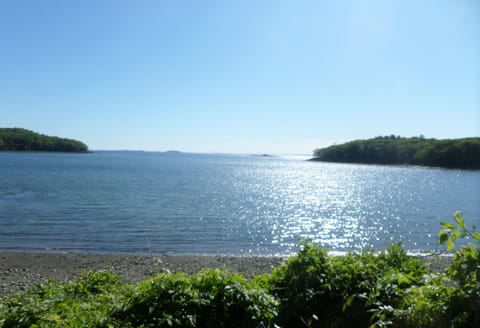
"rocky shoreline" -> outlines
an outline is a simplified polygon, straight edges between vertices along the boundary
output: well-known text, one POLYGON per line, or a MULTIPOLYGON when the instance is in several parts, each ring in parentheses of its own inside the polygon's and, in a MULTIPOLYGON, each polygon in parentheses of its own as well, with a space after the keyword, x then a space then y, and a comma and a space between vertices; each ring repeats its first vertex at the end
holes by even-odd
MULTIPOLYGON (((83 273, 87 271, 96 271, 107 270, 119 275, 127 282, 137 282, 162 272, 183 272, 187 274, 192 274, 203 268, 212 268, 227 269, 232 272, 241 273, 247 277, 251 277, 256 274, 270 273, 272 269, 286 259, 281 257, 208 256, 178 255, 172 256, 158 255, 120 254, 88 254, 66 253, 20 252, 0 252, 0 301, 6 296, 12 293, 24 291, 38 284, 53 280, 63 282, 78 278, 83 273)), ((443 271, 452 260, 448 257, 421 256, 420 259, 426 263, 427 268, 436 271, 443 271)))
POLYGON ((274 267, 279 265, 284 259, 280 257, 251 257, 174 255, 176 256, 125 254, 88 254, 66 253, 16 252, 0 252, 0 301, 8 294, 23 291, 38 284, 47 282, 52 279, 61 282, 67 281, 78 278, 81 274, 87 271, 96 271, 107 270, 119 275, 127 282, 137 282, 162 272, 183 272, 187 274, 192 274, 203 268, 212 268, 227 269, 233 272, 238 272, 248 277, 261 273, 269 273, 274 267))

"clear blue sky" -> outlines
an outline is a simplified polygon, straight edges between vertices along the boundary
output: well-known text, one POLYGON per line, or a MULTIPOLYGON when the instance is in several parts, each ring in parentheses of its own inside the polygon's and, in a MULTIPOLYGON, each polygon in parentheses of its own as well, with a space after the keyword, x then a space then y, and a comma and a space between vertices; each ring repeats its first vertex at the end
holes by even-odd
POLYGON ((201 152, 280 153, 310 154, 317 147, 349 140, 392 134, 406 136, 423 135, 427 137, 448 138, 480 135, 480 2, 475 0, 395 1, 281 1, 277 0, 157 1, 85 0, 81 1, 49 0, 2 0, 0 4, 0 127, 22 127, 46 134, 81 139, 93 149, 176 150, 201 152))

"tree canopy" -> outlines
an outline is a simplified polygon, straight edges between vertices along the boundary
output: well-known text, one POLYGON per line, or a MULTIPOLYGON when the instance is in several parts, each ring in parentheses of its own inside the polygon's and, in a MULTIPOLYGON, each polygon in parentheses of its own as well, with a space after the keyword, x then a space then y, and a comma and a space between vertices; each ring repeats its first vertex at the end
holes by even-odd
POLYGON ((410 138, 397 137, 393 136, 377 137, 372 139, 351 141, 340 145, 335 145, 325 148, 314 150, 314 160, 332 162, 360 163, 375 164, 400 164, 430 166, 453 168, 465 168, 480 169, 480 138, 444 139, 446 140, 427 139, 422 136, 410 138))
POLYGON ((76 140, 56 137, 48 136, 36 133, 32 131, 20 128, 0 128, 0 151, 38 151, 61 152, 88 152, 88 145, 76 140))

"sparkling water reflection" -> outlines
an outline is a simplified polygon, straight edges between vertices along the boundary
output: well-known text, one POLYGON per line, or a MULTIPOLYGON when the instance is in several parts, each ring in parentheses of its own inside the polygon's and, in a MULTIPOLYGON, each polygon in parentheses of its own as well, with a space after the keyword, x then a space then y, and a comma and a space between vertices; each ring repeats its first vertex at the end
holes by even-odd
POLYGON ((122 152, 98 152, 85 155, 0 153, 0 249, 51 249, 71 251, 185 253, 279 255, 293 253, 299 240, 306 237, 334 251, 357 250, 367 248, 382 249, 392 242, 403 241, 407 249, 414 251, 435 249, 440 220, 448 220, 455 210, 462 209, 468 223, 480 225, 480 172, 428 168, 375 166, 317 163, 279 157, 271 158, 243 156, 122 152))

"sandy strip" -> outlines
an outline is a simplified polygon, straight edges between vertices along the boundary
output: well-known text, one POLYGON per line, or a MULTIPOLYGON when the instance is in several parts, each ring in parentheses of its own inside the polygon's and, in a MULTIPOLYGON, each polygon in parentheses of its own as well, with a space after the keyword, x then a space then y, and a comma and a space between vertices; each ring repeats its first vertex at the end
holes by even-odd
MULTIPOLYGON (((277 266, 285 259, 277 257, 242 257, 220 256, 190 256, 186 255, 164 256, 129 254, 85 254, 63 253, 19 252, 0 252, 0 300, 10 293, 23 291, 40 283, 44 283, 51 279, 59 281, 68 281, 76 278, 86 271, 92 271, 107 270, 119 275, 127 282, 137 282, 159 273, 167 271, 172 272, 183 272, 187 274, 192 274, 203 268, 222 268, 241 273, 248 277, 261 273, 270 273, 273 267, 277 266)), ((442 271, 451 262, 451 258, 445 257, 426 257, 419 257, 431 270, 442 271)))

